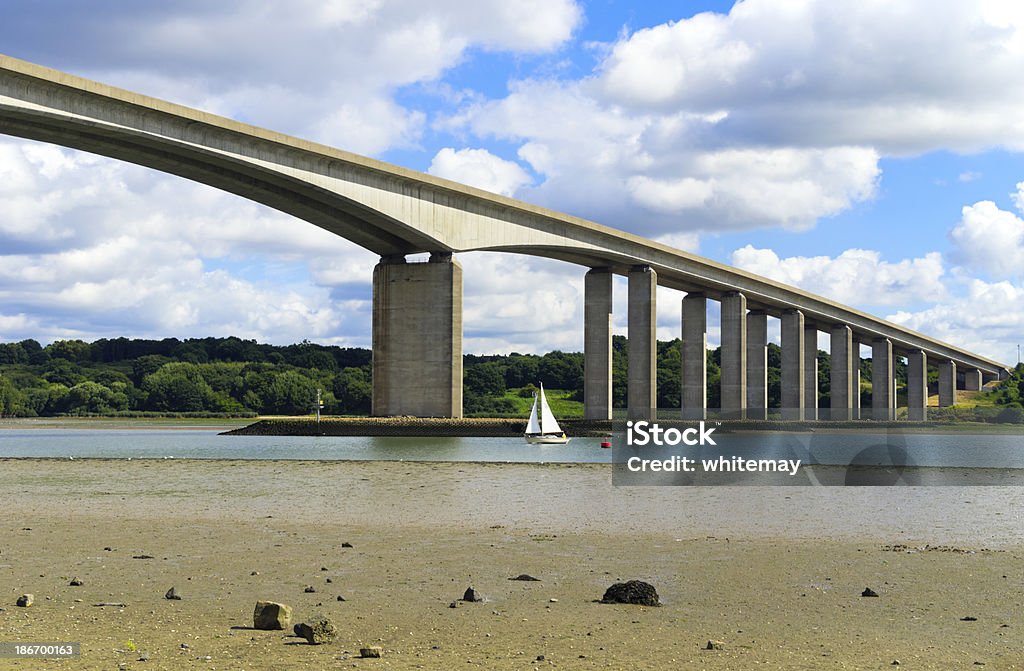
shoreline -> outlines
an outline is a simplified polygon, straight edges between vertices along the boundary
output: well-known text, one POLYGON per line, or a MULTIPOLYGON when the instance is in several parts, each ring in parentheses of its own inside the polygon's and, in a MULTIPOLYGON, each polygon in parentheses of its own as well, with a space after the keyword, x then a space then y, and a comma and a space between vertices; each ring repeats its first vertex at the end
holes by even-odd
POLYGON ((1017 488, 611 487, 608 466, 383 462, 40 460, 4 462, 0 474, 0 528, 7 539, 0 556, 0 641, 81 641, 82 656, 68 661, 4 660, 3 669, 67 668, 84 669, 272 668, 290 670, 384 664, 393 669, 472 667, 515 670, 551 665, 569 669, 734 668, 890 667, 894 659, 919 670, 969 667, 1012 668, 1024 662, 1024 640, 1016 594, 1024 578, 1024 490, 1017 488), (335 622, 340 635, 333 645, 312 646, 284 631, 252 631, 252 605, 261 598, 292 605, 296 622, 321 613, 335 622), (659 591, 660 608, 595 604, 609 585, 629 579, 646 580, 659 591), (358 660, 359 647, 382 646, 382 660, 358 660), (469 585, 485 596, 482 603, 457 602, 469 585), (13 600, 25 592, 35 594, 35 606, 18 609, 13 600), (510 581, 522 572, 540 578, 539 582, 510 581), (183 600, 163 598, 173 585, 183 600), (720 649, 705 650, 708 640, 721 641, 720 649), (860 597, 866 586, 880 597, 860 597))
MULTIPOLYGON (((286 418, 262 418, 245 426, 225 431, 224 435, 303 436, 393 436, 416 437, 517 437, 523 435, 526 420, 515 418, 463 418, 459 419, 396 417, 326 417, 317 422, 312 416, 286 418)), ((1024 435, 1024 426, 1009 424, 910 422, 905 421, 873 422, 866 420, 838 422, 825 421, 801 422, 766 420, 749 420, 729 421, 705 420, 720 433, 743 432, 828 433, 863 433, 892 432, 954 434, 963 433, 1024 435)), ((559 422, 568 437, 605 437, 624 425, 625 420, 600 420, 564 419, 559 422)), ((698 420, 665 419, 656 422, 664 427, 688 428, 695 425, 698 420)))

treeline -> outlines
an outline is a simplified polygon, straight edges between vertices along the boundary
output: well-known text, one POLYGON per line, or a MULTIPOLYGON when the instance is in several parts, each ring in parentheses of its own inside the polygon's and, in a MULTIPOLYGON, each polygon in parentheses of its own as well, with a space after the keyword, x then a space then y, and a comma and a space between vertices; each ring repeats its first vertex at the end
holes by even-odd
MULTIPOLYGON (((34 340, 0 344, 0 416, 110 415, 139 413, 270 414, 294 415, 312 413, 319 390, 325 414, 364 415, 371 411, 372 392, 371 353, 369 349, 326 346, 305 342, 282 347, 231 337, 178 340, 101 339, 91 343, 75 340, 56 341, 44 347, 34 340)), ((543 355, 521 354, 464 357, 464 410, 469 416, 522 414, 523 404, 515 400, 530 397, 536 383, 565 392, 567 400, 583 401, 583 354, 554 351, 543 355)), ((681 348, 678 340, 657 342, 658 405, 662 408, 679 408, 681 390, 681 348)), ((613 337, 613 406, 626 407, 628 342, 622 335, 613 337)), ((1024 399, 1024 367, 1019 366, 994 394, 995 404, 1019 409, 1024 399)), ((781 349, 775 344, 768 344, 768 392, 770 409, 781 405, 781 349)), ((707 351, 708 407, 720 407, 721 351, 717 349, 707 351)), ((829 407, 830 356, 818 351, 819 407, 829 407)), ((861 405, 870 407, 871 360, 861 360, 861 405)), ((906 366, 898 358, 895 370, 898 388, 906 388, 906 366)), ((935 390, 935 371, 931 372, 930 387, 935 390)))
POLYGON ((0 344, 0 416, 112 415, 139 412, 249 415, 256 414, 305 414, 313 410, 319 389, 326 413, 335 414, 369 414, 371 402, 371 352, 365 349, 324 346, 307 342, 286 346, 276 346, 231 337, 178 340, 103 339, 90 343, 77 340, 57 341, 44 347, 34 340, 0 344))

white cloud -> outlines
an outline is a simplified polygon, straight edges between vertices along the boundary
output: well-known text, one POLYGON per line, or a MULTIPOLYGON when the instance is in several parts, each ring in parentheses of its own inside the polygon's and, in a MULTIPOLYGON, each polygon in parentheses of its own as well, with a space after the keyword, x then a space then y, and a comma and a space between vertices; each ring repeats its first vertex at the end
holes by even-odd
MULTIPOLYGON (((1024 221, 1017 214, 1000 209, 993 201, 982 201, 963 207, 961 220, 949 234, 954 246, 952 259, 978 273, 994 278, 1024 278, 1024 221)), ((1020 183, 1015 198, 1019 200, 1023 183, 1020 183)))
POLYGON ((923 332, 971 351, 978 352, 1003 363, 1012 365, 1016 360, 1016 346, 1024 329, 1024 312, 1020 309, 1024 296, 1024 288, 1006 281, 990 283, 977 279, 969 279, 965 294, 921 311, 901 311, 886 317, 890 321, 923 332))
POLYGON ((894 263, 883 261, 880 252, 860 249, 848 249, 835 258, 826 256, 781 258, 771 249, 758 249, 748 245, 732 253, 731 261, 737 267, 843 303, 862 306, 886 306, 911 304, 922 301, 933 301, 945 299, 947 293, 943 281, 945 271, 941 255, 935 251, 920 258, 907 259, 894 263))
POLYGON ((455 150, 447 147, 441 149, 435 156, 428 170, 430 174, 459 182, 501 195, 512 196, 518 190, 532 181, 530 175, 518 164, 501 158, 484 149, 469 149, 455 150))

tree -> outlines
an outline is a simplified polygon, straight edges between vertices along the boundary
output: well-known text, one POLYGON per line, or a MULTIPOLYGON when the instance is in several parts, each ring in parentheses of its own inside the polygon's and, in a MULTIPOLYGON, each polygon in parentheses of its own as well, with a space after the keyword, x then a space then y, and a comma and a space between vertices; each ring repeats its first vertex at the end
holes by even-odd
POLYGON ((143 389, 147 394, 147 407, 153 410, 171 412, 194 412, 206 410, 219 410, 213 391, 201 375, 197 366, 190 363, 169 363, 145 378, 143 389))
POLYGON ((370 375, 362 368, 349 367, 344 369, 334 377, 333 392, 337 400, 340 412, 347 414, 365 415, 371 413, 372 401, 372 386, 370 375))
POLYGON ((272 414, 294 415, 307 414, 312 411, 316 398, 317 385, 309 378, 294 370, 289 370, 275 376, 263 399, 263 411, 272 414))

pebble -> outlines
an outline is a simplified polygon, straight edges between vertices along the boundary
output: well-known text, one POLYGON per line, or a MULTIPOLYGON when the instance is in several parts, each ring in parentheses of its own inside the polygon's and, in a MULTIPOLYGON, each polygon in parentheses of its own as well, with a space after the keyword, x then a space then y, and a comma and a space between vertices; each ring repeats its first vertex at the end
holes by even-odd
POLYGON ((484 600, 477 591, 471 586, 466 589, 463 595, 462 600, 468 602, 480 602, 484 600))
POLYGON ((341 545, 342 548, 353 548, 354 546, 349 542, 343 542, 341 545))
POLYGON ((305 587, 304 592, 307 593, 315 593, 316 589, 312 586, 310 585, 305 587))
POLYGON ((514 581, 540 581, 540 579, 524 573, 514 577, 509 578, 509 580, 514 581))
POLYGON ((383 653, 383 649, 379 646, 368 646, 370 647, 360 648, 360 656, 363 658, 380 658, 383 653))
POLYGON ((17 599, 16 604, 19 607, 30 607, 34 602, 34 594, 24 594, 17 599))
POLYGON ((181 600, 181 596, 177 593, 176 588, 172 586, 165 594, 165 599, 170 600, 181 600))
POLYGON ((862 597, 877 597, 880 595, 872 589, 868 587, 866 587, 861 594, 862 597))
POLYGON ((706 650, 723 650, 725 646, 725 642, 718 640, 708 640, 708 641, 705 647, 706 650))
POLYGON ((337 597, 337 601, 339 602, 343 602, 347 600, 341 595, 338 595, 337 597))
POLYGON ((77 577, 75 577, 69 582, 69 586, 81 586, 85 583, 81 580, 77 577))

